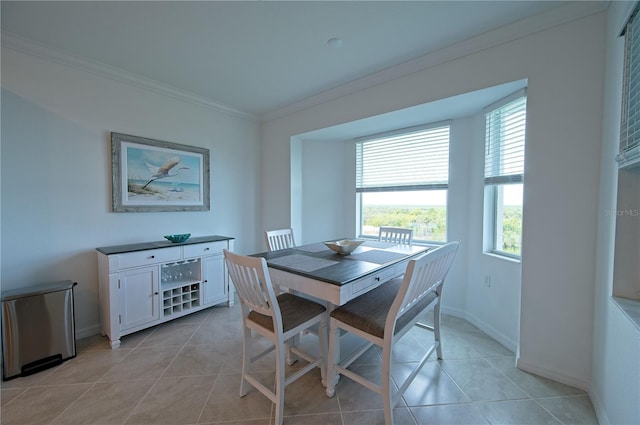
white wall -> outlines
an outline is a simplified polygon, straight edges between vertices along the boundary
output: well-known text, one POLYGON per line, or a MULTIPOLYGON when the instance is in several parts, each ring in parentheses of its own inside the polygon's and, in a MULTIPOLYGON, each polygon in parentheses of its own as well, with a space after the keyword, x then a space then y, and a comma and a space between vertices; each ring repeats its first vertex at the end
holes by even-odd
POLYGON ((299 164, 301 169, 300 195, 302 199, 302 207, 298 214, 300 218, 300 243, 308 243, 339 238, 357 236, 355 230, 355 196, 354 192, 355 182, 355 148, 352 141, 324 141, 302 140, 302 156, 299 164))
MULTIPOLYGON (((286 217, 291 221, 289 152, 291 136, 393 111, 512 81, 529 79, 529 131, 526 158, 524 226, 520 336, 520 367, 587 389, 591 378, 591 347, 592 343, 595 240, 594 230, 597 220, 597 195, 602 107, 605 13, 600 13, 507 42, 375 86, 266 123, 262 127, 263 165, 262 188, 266 200, 262 207, 265 227, 286 217)), ((497 321, 486 302, 475 314, 488 322, 497 321)), ((500 291, 488 291, 483 297, 500 306, 500 291)), ((460 269, 472 265, 456 263, 460 269)))
POLYGON ((247 119, 171 98, 2 47, 2 158, 1 169, 2 239, 1 278, 3 290, 47 281, 68 279, 79 282, 75 292, 77 334, 82 337, 98 332, 97 263, 95 247, 138 242, 162 240, 164 234, 190 232, 195 236, 217 234, 235 237, 238 251, 257 251, 260 234, 260 170, 259 125, 247 119), (111 213, 110 131, 209 148, 211 156, 211 210, 207 212, 136 213, 111 213))
POLYGON ((608 10, 606 41, 606 67, 600 179, 600 192, 598 213, 596 271, 596 285, 594 309, 593 367, 591 388, 590 392, 592 401, 602 424, 640 424, 640 338, 640 331, 624 313, 612 299, 615 231, 616 216, 605 212, 616 210, 617 166, 614 158, 618 151, 620 112, 622 92, 623 58, 624 41, 618 35, 630 11, 631 3, 612 2, 608 10))
POLYGON ((484 114, 480 113, 466 119, 454 121, 460 135, 456 138, 460 143, 458 149, 464 149, 468 158, 465 167, 460 167, 467 180, 465 184, 465 191, 461 193, 463 201, 455 209, 461 212, 459 219, 465 224, 463 242, 466 247, 467 259, 461 259, 467 273, 465 285, 460 287, 462 300, 455 304, 459 315, 472 322, 512 351, 517 352, 519 336, 520 297, 521 279, 521 265, 520 261, 483 253, 484 163, 484 145, 485 123, 484 114), (490 282, 484 282, 487 277, 490 282))

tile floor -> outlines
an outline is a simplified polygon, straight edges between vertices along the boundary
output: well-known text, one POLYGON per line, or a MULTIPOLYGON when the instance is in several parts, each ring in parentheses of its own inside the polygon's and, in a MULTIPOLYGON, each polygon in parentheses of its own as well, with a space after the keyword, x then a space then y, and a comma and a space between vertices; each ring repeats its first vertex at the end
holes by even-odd
MULTIPOLYGON (((2 382, 0 423, 4 425, 59 424, 150 424, 244 424, 259 425, 272 423, 274 413, 271 401, 253 389, 243 399, 238 396, 241 364, 241 333, 240 308, 215 307, 123 338, 121 347, 111 351, 105 338, 97 336, 77 341, 78 356, 56 367, 28 377, 2 382)), ((430 360, 415 379, 394 411, 395 424, 598 424, 589 396, 583 391, 523 372, 514 367, 514 354, 464 320, 443 315, 443 346, 445 361, 430 360)), ((380 396, 342 376, 336 388, 336 395, 330 399, 326 397, 318 368, 286 388, 284 424, 331 425, 384 424, 380 396)), ((393 371, 394 376, 401 377, 410 370, 407 364, 416 361, 422 348, 421 338, 432 338, 428 331, 416 328, 402 340, 395 353, 397 363, 393 371)), ((379 375, 380 355, 375 347, 351 367, 370 377, 379 375)), ((255 367, 268 383, 273 383, 274 357, 266 356, 255 367)))

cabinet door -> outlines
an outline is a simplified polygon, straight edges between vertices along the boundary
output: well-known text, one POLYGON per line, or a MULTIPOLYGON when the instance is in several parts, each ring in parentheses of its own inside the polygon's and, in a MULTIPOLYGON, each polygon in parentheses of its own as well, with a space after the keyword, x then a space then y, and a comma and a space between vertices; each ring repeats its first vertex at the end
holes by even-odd
POLYGON ((159 266, 150 266, 121 272, 119 278, 119 295, 120 317, 120 326, 122 330, 150 323, 159 319, 159 303, 158 299, 159 287, 159 266))
POLYGON ((217 256, 203 257, 203 305, 214 304, 218 304, 227 301, 227 293, 224 263, 224 255, 215 255, 217 256))

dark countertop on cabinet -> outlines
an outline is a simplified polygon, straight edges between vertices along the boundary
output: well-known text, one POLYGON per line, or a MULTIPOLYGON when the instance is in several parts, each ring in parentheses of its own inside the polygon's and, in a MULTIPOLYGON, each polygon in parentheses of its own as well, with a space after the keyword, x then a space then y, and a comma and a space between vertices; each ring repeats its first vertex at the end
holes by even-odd
POLYGON ((210 242, 225 241, 234 239, 236 238, 231 237, 216 235, 192 237, 181 243, 173 243, 167 240, 161 241, 148 242, 122 245, 118 245, 96 248, 97 251, 103 254, 108 255, 147 250, 150 249, 164 248, 187 245, 210 242))

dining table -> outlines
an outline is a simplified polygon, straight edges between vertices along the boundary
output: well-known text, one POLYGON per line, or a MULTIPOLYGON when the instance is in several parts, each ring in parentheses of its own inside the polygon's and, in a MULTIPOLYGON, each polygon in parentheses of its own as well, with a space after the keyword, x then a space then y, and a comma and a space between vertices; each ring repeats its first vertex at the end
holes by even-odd
MULTIPOLYGON (((260 253, 251 255, 266 260, 272 282, 280 287, 284 287, 295 293, 308 296, 324 303, 329 312, 353 299, 370 291, 399 276, 403 275, 410 260, 418 257, 430 250, 429 246, 397 244, 373 240, 366 240, 348 255, 341 255, 328 248, 322 241, 279 250, 260 253)), ((349 353, 358 348, 361 343, 353 339, 345 342, 343 337, 338 336, 333 347, 335 360, 341 358, 341 352, 349 353)), ((287 363, 292 364, 294 360, 291 351, 287 351, 287 363)), ((289 343, 296 345, 300 342, 297 336, 289 343)), ((325 337, 327 341, 329 329, 325 329, 325 337)), ((325 375, 321 383, 326 386, 325 375)), ((336 383, 339 376, 335 375, 336 383)))
POLYGON ((348 255, 341 255, 328 248, 323 242, 312 243, 285 249, 255 254, 251 256, 265 258, 272 281, 281 287, 325 301, 329 310, 342 305, 359 296, 404 273, 408 262, 412 259, 426 253, 431 247, 418 245, 407 245, 371 240, 367 240, 348 255))

